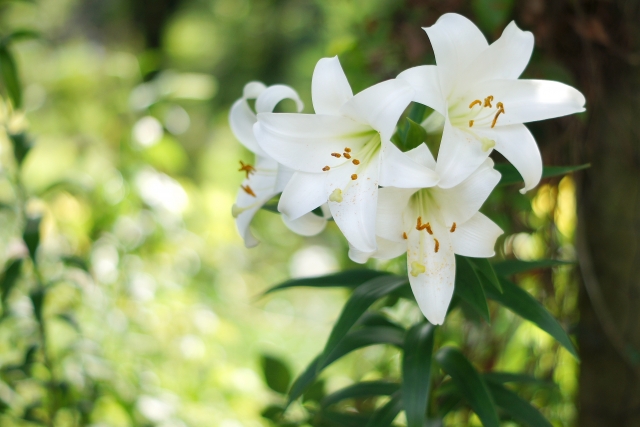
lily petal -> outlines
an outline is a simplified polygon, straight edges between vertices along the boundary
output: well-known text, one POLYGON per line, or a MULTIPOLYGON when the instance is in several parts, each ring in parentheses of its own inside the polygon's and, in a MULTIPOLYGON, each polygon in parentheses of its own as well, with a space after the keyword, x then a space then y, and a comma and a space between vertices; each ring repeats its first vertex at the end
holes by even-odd
POLYGON ((283 214, 282 217, 284 224, 291 230, 297 234, 304 236, 313 236, 318 234, 323 231, 327 223, 326 219, 311 212, 310 212, 294 220, 292 220, 287 216, 283 214))
POLYGON ((277 113, 259 113, 258 121, 254 127, 254 133, 262 149, 278 162, 292 169, 312 173, 322 173, 324 166, 335 167, 344 163, 347 159, 332 157, 331 152, 342 153, 346 145, 356 150, 370 140, 375 133, 368 125, 359 123, 347 117, 322 115, 277 113))
POLYGON ((243 89, 243 98, 246 100, 251 99, 255 99, 268 87, 261 82, 257 81, 251 81, 246 84, 243 89))
POLYGON ((260 147, 253 133, 253 127, 257 119, 255 113, 253 112, 245 99, 241 98, 232 105, 229 115, 229 124, 233 134, 247 149, 256 154, 262 156, 268 156, 260 147))
POLYGON ((383 141, 382 155, 380 177, 379 185, 403 188, 422 188, 431 187, 437 184, 439 180, 437 173, 433 170, 415 161, 408 155, 402 152, 392 143, 387 141, 383 141))
POLYGON ((438 185, 443 188, 450 188, 457 185, 464 180, 484 162, 491 152, 491 149, 483 150, 483 144, 478 140, 474 134, 463 131, 451 125, 450 121, 446 117, 445 124, 437 161, 436 171, 440 177, 440 181, 438 185))
POLYGON ((362 264, 366 262, 369 258, 373 258, 387 260, 395 258, 401 255, 407 251, 407 245, 406 241, 401 242, 391 241, 378 237, 377 242, 378 249, 374 252, 362 252, 350 244, 349 256, 352 261, 362 264))
POLYGON ((339 115, 340 107, 353 97, 353 93, 337 56, 330 58, 323 58, 319 60, 315 67, 312 79, 312 100, 315 112, 317 114, 339 115))
POLYGON ((537 144, 533 136, 526 126, 522 124, 514 124, 512 125, 495 127, 494 129, 478 130, 478 134, 483 134, 487 137, 495 141, 495 149, 503 155, 508 161, 514 165, 524 180, 525 184, 524 188, 519 191, 523 194, 528 191, 537 186, 542 176, 543 167, 541 155, 537 144))
POLYGON ((327 202, 327 197, 325 192, 326 180, 327 175, 305 173, 303 172, 296 172, 291 179, 283 191, 278 206, 278 210, 283 214, 287 216, 289 220, 295 220, 317 208, 327 202))
POLYGON ((274 191, 277 193, 281 193, 294 175, 295 171, 292 169, 280 164, 278 164, 274 161, 277 166, 277 173, 276 180, 274 186, 274 191))
POLYGON ((378 197, 379 154, 376 154, 367 167, 358 173, 357 179, 352 180, 350 176, 352 171, 347 168, 338 168, 328 172, 325 200, 329 199, 329 207, 336 223, 350 244, 363 252, 371 252, 376 250, 375 228, 376 224, 376 209, 378 197))
POLYGON ((278 103, 286 99, 292 99, 296 104, 298 114, 305 108, 303 103, 296 91, 291 87, 284 85, 274 85, 267 88, 257 97, 255 107, 257 113, 272 112, 278 103))
MULTIPOLYGON (((522 73, 526 67, 530 59, 534 45, 534 38, 531 32, 520 30, 513 20, 504 30, 501 37, 493 43, 477 57, 460 77, 460 82, 469 82, 469 84, 495 79, 517 79, 522 73)), ((462 90, 460 86, 455 90, 462 90)))
POLYGON ((437 164, 430 150, 424 142, 418 146, 410 151, 406 152, 407 155, 420 164, 432 170, 435 170, 437 164))
POLYGON ((585 98, 583 94, 574 88, 559 82, 543 80, 491 80, 475 84, 465 97, 469 99, 482 99, 489 94, 493 96, 495 100, 503 103, 505 113, 501 114, 496 122, 496 127, 542 120, 568 115, 584 111, 585 98))
POLYGON ((437 67, 432 65, 425 65, 411 68, 404 71, 397 76, 397 79, 405 81, 415 90, 413 101, 420 103, 434 109, 444 116, 446 113, 446 103, 441 91, 440 86, 439 75, 437 67))
POLYGON ((461 224, 467 221, 479 210, 499 181, 501 176, 493 167, 494 162, 490 159, 486 159, 482 165, 472 174, 466 179, 454 187, 447 189, 437 188, 429 189, 436 205, 440 207, 440 211, 446 226, 451 227, 454 222, 461 224))
POLYGON ((471 64, 478 55, 488 47, 488 43, 479 29, 469 19, 457 14, 449 13, 441 16, 433 26, 424 28, 430 40, 433 47, 439 72, 440 87, 445 98, 449 96, 459 75, 471 64))
POLYGON ((414 92, 410 85, 400 80, 394 79, 382 82, 368 88, 357 94, 341 107, 341 113, 361 123, 365 123, 380 133, 382 141, 390 141, 399 118, 411 101, 413 97, 414 92))
POLYGON ((410 198, 416 191, 415 189, 381 188, 378 192, 378 199, 376 225, 376 235, 389 241, 404 242, 403 234, 404 230, 403 217, 403 212, 407 206, 410 198))
POLYGON ((408 241, 409 245, 407 259, 410 283, 413 293, 422 312, 430 323, 438 325, 443 323, 454 291, 455 275, 455 256, 451 242, 446 234, 436 232, 435 235, 439 235, 437 252, 435 252, 435 237, 425 231, 416 231, 410 233, 408 241))
POLYGON ((467 221, 457 227, 455 231, 450 235, 454 252, 459 255, 470 257, 484 258, 488 258, 495 255, 494 247, 497 239, 503 232, 501 228, 480 212, 478 212, 467 221))

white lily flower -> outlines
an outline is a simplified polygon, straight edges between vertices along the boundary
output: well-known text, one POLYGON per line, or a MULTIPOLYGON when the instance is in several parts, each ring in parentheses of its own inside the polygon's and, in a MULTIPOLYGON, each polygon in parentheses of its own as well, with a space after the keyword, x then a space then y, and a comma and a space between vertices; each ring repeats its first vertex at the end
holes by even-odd
POLYGON ((293 220, 327 202, 333 218, 349 242, 360 250, 371 251, 376 249, 375 228, 375 215, 379 185, 402 187, 427 187, 437 183, 437 175, 431 170, 411 160, 390 142, 398 119, 413 97, 413 89, 401 80, 389 80, 370 87, 354 96, 337 57, 320 59, 315 68, 312 81, 312 99, 316 115, 260 113, 254 131, 261 148, 278 162, 294 170, 295 174, 283 192, 278 209, 293 220))
MULTIPOLYGON (((232 213, 236 221, 236 225, 247 247, 254 247, 259 243, 250 230, 250 224, 258 210, 272 198, 281 192, 291 178, 293 172, 279 164, 265 153, 259 146, 253 133, 253 127, 257 120, 256 115, 249 105, 248 100, 255 99, 255 108, 257 112, 271 112, 279 102, 285 99, 290 99, 294 101, 299 112, 303 110, 303 104, 295 90, 285 85, 274 85, 267 88, 262 82, 251 82, 244 86, 243 97, 235 102, 230 110, 229 119, 230 126, 235 136, 244 146, 255 154, 256 160, 255 166, 241 162, 239 171, 245 172, 246 176, 237 195, 236 203, 232 206, 232 213)), ((310 236, 320 233, 325 228, 327 215, 321 216, 309 213, 293 220, 283 215, 283 221, 291 230, 301 235, 310 236)))
MULTIPOLYGON (((390 259, 407 252, 407 263, 411 288, 422 312, 432 324, 443 324, 454 291, 455 275, 455 254, 471 257, 490 257, 495 254, 494 247, 497 237, 502 234, 502 229, 478 211, 500 179, 500 175, 493 167, 493 161, 488 158, 471 175, 455 186, 448 188, 437 187, 417 189, 384 188, 380 190, 376 227, 378 250, 372 253, 365 253, 352 246, 349 254, 352 260, 362 263, 369 258, 390 259)), ((406 154, 428 167, 435 167, 435 162, 427 146, 423 144, 406 154)))
POLYGON ((526 182, 522 193, 536 186, 541 179, 542 162, 539 150, 533 137, 523 123, 558 117, 584 111, 585 98, 579 91, 562 83, 543 80, 518 80, 530 58, 534 43, 532 33, 520 30, 513 21, 506 28, 500 38, 490 45, 477 27, 465 17, 455 14, 444 14, 433 26, 425 28, 435 52, 437 66, 418 66, 402 72, 398 78, 406 81, 416 89, 415 101, 431 107, 438 113, 431 122, 440 122, 444 127, 436 170, 442 178, 439 185, 444 188, 455 186, 481 165, 494 148, 516 167, 526 182))

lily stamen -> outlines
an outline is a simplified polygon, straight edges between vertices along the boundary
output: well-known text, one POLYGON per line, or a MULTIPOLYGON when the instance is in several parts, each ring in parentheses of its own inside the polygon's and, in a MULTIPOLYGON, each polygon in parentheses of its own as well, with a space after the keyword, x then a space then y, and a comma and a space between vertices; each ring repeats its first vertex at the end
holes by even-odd
POLYGON ((336 152, 332 153, 331 152, 331 156, 338 158, 342 157, 341 156, 341 154, 339 153, 334 153, 336 152))
POLYGON ((360 163, 361 162, 357 159, 353 159, 355 160, 352 160, 352 163, 355 165, 359 165, 360 163))
POLYGON ((440 245, 438 239, 435 239, 434 237, 435 245, 435 252, 437 253, 439 250, 440 245))
POLYGON ((345 147, 344 151, 348 153, 352 152, 351 151, 351 148, 347 147, 345 147))
POLYGON ((433 235, 433 233, 429 222, 425 223, 427 224, 422 224, 422 220, 421 217, 418 217, 417 220, 417 224, 416 229, 420 231, 426 229, 429 234, 432 235, 433 235))
POLYGON ((470 103, 469 108, 472 109, 476 104, 482 106, 482 101, 478 100, 474 100, 474 101, 470 103))
POLYGON ((351 156, 348 152, 344 152, 343 155, 346 159, 350 159, 351 157, 351 156))
POLYGON ((407 233, 405 232, 403 232, 403 239, 407 240, 408 238, 407 233))
POLYGON ((450 230, 450 232, 453 232, 451 233, 455 232, 457 226, 455 221, 454 223, 453 221, 453 224, 450 230))
POLYGON ((472 127, 474 123, 474 120, 469 120, 469 127, 472 127))
POLYGON ((352 180, 357 180, 358 176, 357 174, 352 174, 351 177, 352 180))
POLYGON ((241 167, 238 171, 242 171, 246 172, 246 178, 249 178, 249 175, 255 172, 257 170, 250 164, 245 164, 243 161, 239 160, 241 167))
POLYGON ((328 166, 326 166, 321 169, 324 171, 329 171, 330 169, 330 167, 328 166))
POLYGON ((504 113, 504 109, 501 109, 496 112, 498 113, 496 113, 492 123, 491 128, 494 128, 497 122, 498 118, 500 114, 504 113))
POLYGON ((257 196, 254 191, 253 191, 249 185, 245 185, 247 186, 241 186, 242 189, 248 194, 254 197, 258 197, 257 196))
POLYGON ((493 101, 494 97, 491 95, 489 95, 489 96, 485 98, 483 107, 487 107, 492 108, 492 106, 491 102, 493 101))

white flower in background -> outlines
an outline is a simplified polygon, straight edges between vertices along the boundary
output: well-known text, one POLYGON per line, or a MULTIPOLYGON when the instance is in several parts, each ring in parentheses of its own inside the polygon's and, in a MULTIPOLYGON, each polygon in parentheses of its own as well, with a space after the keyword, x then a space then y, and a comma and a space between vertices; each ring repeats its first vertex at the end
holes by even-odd
POLYGON ((291 219, 296 219, 327 202, 333 218, 349 242, 360 250, 371 251, 376 249, 375 228, 375 215, 379 185, 416 188, 432 186, 437 183, 437 174, 410 159, 390 142, 398 119, 413 97, 413 89, 401 80, 389 80, 370 87, 354 96, 337 57, 321 59, 315 67, 312 82, 312 97, 315 114, 279 114, 259 113, 254 132, 261 148, 278 162, 297 171, 283 192, 278 209, 291 219))
MULTIPOLYGON (((500 174, 493 169, 493 160, 485 159, 482 165, 462 182, 450 188, 437 187, 417 189, 384 188, 380 190, 376 226, 378 250, 372 253, 361 252, 352 246, 349 255, 354 261, 363 263, 370 257, 385 259, 397 257, 406 251, 410 285, 421 310, 431 324, 443 324, 454 290, 455 276, 455 254, 471 257, 490 257, 494 255, 494 247, 497 237, 503 233, 498 226, 480 212, 480 208, 500 179, 500 174)), ((428 148, 423 144, 406 154, 427 167, 435 167, 435 161, 428 148)))
POLYGON ((455 186, 482 164, 494 147, 517 168, 525 182, 524 192, 536 186, 542 175, 542 160, 534 138, 523 123, 557 117, 584 111, 585 98, 578 90, 559 82, 540 80, 517 80, 529 61, 533 47, 533 34, 520 30, 513 21, 508 25, 499 39, 490 45, 477 27, 468 19, 456 14, 445 14, 432 26, 424 29, 428 35, 435 53, 437 66, 418 66, 405 71, 397 77, 413 85, 416 91, 415 101, 433 108, 441 117, 440 122, 444 125, 442 141, 438 155, 436 171, 442 178, 439 185, 445 188, 455 186))
MULTIPOLYGON (((287 86, 281 85, 275 85, 268 87, 259 82, 251 82, 244 86, 243 97, 235 102, 230 110, 229 119, 231 129, 238 140, 248 149, 255 154, 256 161, 254 165, 246 164, 241 161, 239 171, 245 172, 246 176, 237 195, 236 202, 233 206, 232 213, 236 220, 237 228, 247 247, 253 247, 259 243, 250 231, 250 224, 257 211, 272 198, 281 192, 288 182, 292 175, 292 171, 287 169, 271 158, 260 148, 253 133, 253 127, 256 122, 256 115, 247 101, 255 98, 255 112, 271 112, 279 102, 285 99, 290 99, 294 101, 299 112, 303 110, 303 104, 295 90, 287 86)), ((289 229, 299 234, 307 236, 314 235, 322 231, 326 224, 326 218, 310 213, 291 220, 283 214, 283 220, 289 229)))

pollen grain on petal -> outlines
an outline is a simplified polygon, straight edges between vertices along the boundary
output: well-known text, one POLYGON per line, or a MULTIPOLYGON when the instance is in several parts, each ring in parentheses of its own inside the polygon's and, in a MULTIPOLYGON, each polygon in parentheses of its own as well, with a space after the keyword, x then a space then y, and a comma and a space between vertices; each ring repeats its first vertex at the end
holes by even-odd
POLYGON ((452 226, 450 230, 451 233, 455 232, 457 226, 456 222, 453 222, 452 226))
POLYGON ((338 158, 342 157, 341 156, 341 154, 339 153, 334 153, 336 152, 332 153, 331 152, 331 156, 338 158))
POLYGON ((475 100, 469 104, 469 108, 472 109, 475 105, 479 105, 482 106, 482 101, 480 100, 475 100))
POLYGON ((326 166, 321 169, 324 171, 329 171, 330 169, 330 167, 328 166, 326 166))
POLYGON ((248 194, 254 197, 258 197, 257 196, 254 191, 253 191, 249 185, 241 186, 241 188, 248 194))
POLYGON ((411 270, 410 274, 414 277, 418 277, 417 276, 426 272, 426 266, 416 261, 411 262, 411 270))
POLYGON ((357 159, 353 159, 352 162, 354 165, 359 165, 360 163, 361 162, 357 159))
POLYGON ((345 147, 344 150, 345 152, 350 153, 352 151, 351 148, 347 147, 345 147))
POLYGON ((347 152, 344 152, 343 155, 346 159, 351 159, 351 155, 347 152))
POLYGON ((331 193, 329 197, 329 201, 339 203, 343 201, 343 197, 341 189, 334 189, 332 193, 331 193))
POLYGON ((351 177, 352 180, 357 180, 358 176, 357 174, 352 174, 351 177))
POLYGON ((492 108, 492 104, 491 103, 494 99, 495 98, 491 95, 489 95, 489 96, 485 98, 483 107, 487 107, 492 108))
POLYGON ((475 120, 469 120, 469 127, 473 127, 474 121, 475 120))
POLYGON ((435 252, 437 253, 439 250, 440 245, 438 239, 434 238, 435 244, 435 252))

